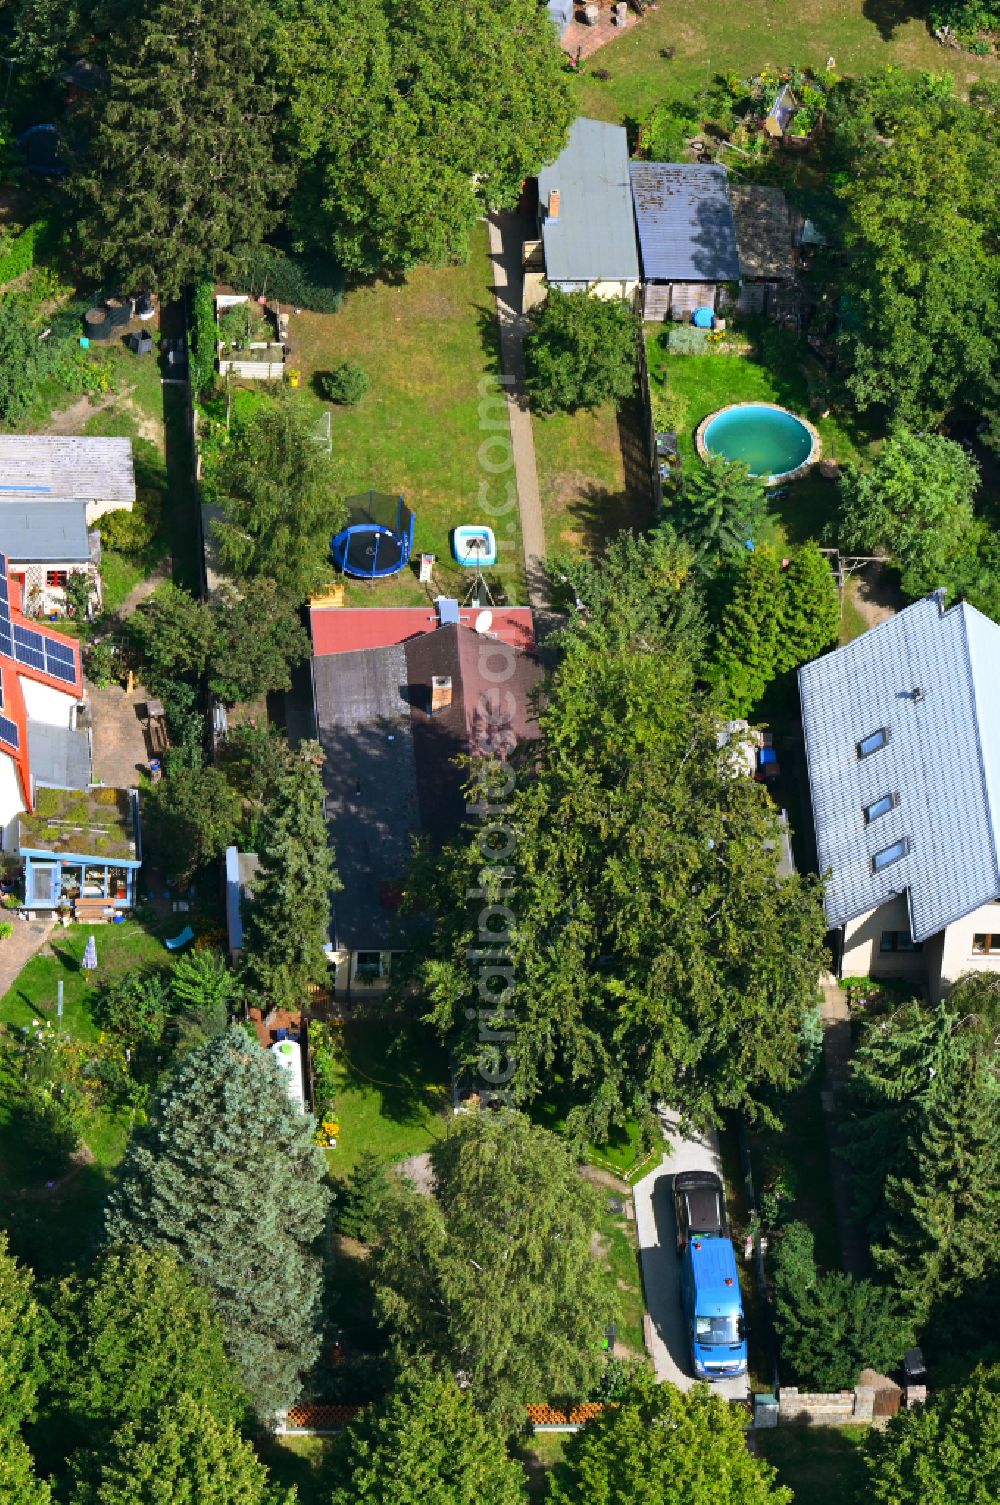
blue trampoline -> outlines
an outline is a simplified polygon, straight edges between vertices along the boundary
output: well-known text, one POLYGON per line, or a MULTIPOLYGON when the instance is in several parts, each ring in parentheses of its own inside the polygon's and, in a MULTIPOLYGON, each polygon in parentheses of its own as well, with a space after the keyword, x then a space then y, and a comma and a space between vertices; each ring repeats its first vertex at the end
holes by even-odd
POLYGON ((409 560, 413 544, 415 517, 401 497, 370 491, 348 499, 349 523, 331 540, 331 553, 335 562, 345 574, 361 578, 373 579, 391 576, 402 570, 409 560))

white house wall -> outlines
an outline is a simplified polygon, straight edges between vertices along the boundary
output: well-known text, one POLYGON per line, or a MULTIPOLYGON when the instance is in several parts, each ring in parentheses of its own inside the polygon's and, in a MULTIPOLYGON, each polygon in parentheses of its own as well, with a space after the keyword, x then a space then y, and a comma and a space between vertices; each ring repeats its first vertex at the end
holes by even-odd
POLYGON ((906 931, 909 925, 908 905, 904 895, 844 926, 841 975, 913 979, 917 983, 925 982, 931 998, 937 1001, 964 974, 970 972, 1000 972, 1000 955, 973 952, 973 937, 977 934, 1000 936, 1000 902, 982 906, 927 940, 919 952, 882 952, 881 938, 883 931, 906 931))
POLYGON ((938 979, 931 979, 931 988, 933 996, 941 996, 965 972, 1000 972, 1000 955, 977 954, 972 951, 974 934, 988 934, 1000 936, 1000 903, 992 903, 980 907, 965 918, 949 926, 943 934, 943 945, 938 979))
POLYGON ((3 849, 9 852, 16 849, 16 818, 25 808, 23 800, 19 775, 15 761, 7 753, 0 753, 0 831, 2 835, 3 849))
POLYGON ((844 927, 842 962, 842 976, 924 977, 927 959, 924 952, 881 952, 881 938, 884 931, 909 931, 910 920, 906 896, 902 895, 883 906, 847 923, 844 927))
POLYGON ((70 695, 22 676, 21 685, 28 719, 52 726, 72 729, 75 724, 75 708, 79 699, 74 695, 70 695))
POLYGON ((88 527, 93 526, 98 519, 107 513, 119 510, 124 510, 129 512, 133 511, 133 501, 125 502, 118 500, 91 500, 87 502, 86 515, 86 520, 88 527))

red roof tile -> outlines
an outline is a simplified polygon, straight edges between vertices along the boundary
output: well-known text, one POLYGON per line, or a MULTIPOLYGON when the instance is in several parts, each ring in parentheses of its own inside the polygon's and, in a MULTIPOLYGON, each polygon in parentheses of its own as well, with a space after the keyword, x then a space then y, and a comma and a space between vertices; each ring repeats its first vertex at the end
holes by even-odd
MULTIPOLYGON (((318 607, 310 610, 310 628, 315 656, 321 656, 398 645, 436 630, 440 623, 433 604, 426 607, 369 608, 318 607)), ((493 608, 489 635, 522 651, 532 650, 535 641, 531 608, 493 608)), ((462 608, 459 621, 471 627, 480 613, 477 608, 462 608)))

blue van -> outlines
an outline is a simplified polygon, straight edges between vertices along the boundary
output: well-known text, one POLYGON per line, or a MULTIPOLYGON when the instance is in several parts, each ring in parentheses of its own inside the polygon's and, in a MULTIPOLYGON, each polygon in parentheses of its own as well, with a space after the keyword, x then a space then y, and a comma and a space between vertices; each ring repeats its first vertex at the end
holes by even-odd
POLYGON ((682 1255, 682 1299, 687 1322, 694 1374, 697 1378, 712 1381, 745 1374, 747 1370, 747 1346, 738 1272, 733 1246, 729 1238, 694 1236, 688 1244, 682 1255))

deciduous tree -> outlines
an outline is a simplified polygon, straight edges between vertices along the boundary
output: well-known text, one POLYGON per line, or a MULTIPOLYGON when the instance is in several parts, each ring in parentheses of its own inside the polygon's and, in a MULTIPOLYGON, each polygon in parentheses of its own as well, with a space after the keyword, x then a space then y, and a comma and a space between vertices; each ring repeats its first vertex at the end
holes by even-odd
POLYGON ((734 1505, 791 1505, 792 1492, 777 1483, 774 1468, 748 1452, 739 1413, 702 1384, 685 1393, 668 1383, 657 1384, 648 1371, 638 1371, 622 1401, 587 1424, 570 1440, 563 1458, 551 1472, 547 1498, 551 1505, 632 1505, 641 1500, 661 1505, 734 1505))
POLYGON ((322 1152, 313 1144, 311 1122, 291 1103, 281 1069, 236 1025, 223 1036, 189 1053, 162 1087, 152 1106, 149 1125, 132 1143, 106 1212, 108 1242, 132 1242, 172 1253, 209 1292, 226 1328, 228 1351, 237 1364, 257 1412, 264 1418, 296 1398, 301 1374, 317 1357, 322 1268, 318 1245, 329 1203, 322 1152))
POLYGON ((1000 1365, 976 1370, 968 1383, 931 1397, 928 1404, 902 1411, 890 1420, 885 1430, 873 1429, 865 1445, 868 1470, 866 1498, 880 1505, 985 1505, 1000 1497, 1000 1365))
POLYGON ((601 1369, 604 1327, 611 1313, 599 1269, 589 1250, 595 1224, 595 1201, 562 1142, 521 1115, 507 1110, 470 1118, 431 1151, 436 1184, 433 1200, 409 1191, 391 1205, 387 1233, 376 1251, 373 1278, 378 1312, 389 1328, 398 1355, 430 1359, 463 1378, 475 1406, 509 1431, 520 1429, 525 1404, 539 1395, 586 1395, 601 1369))
POLYGON ((252 1444, 244 1439, 234 1425, 221 1421, 210 1406, 183 1394, 144 1426, 126 1425, 113 1438, 100 1459, 96 1484, 82 1483, 74 1494, 72 1505, 186 1505, 295 1505, 296 1492, 270 1485, 266 1469, 258 1459, 252 1444))
POLYGON ((239 827, 242 810, 240 798, 217 767, 169 759, 167 779, 147 791, 144 812, 150 843, 167 874, 185 884, 199 868, 219 857, 234 840, 239 827))
POLYGON ((879 404, 907 422, 938 421, 962 395, 973 396, 998 369, 994 332, 1000 317, 993 237, 998 205, 998 180, 995 168, 1000 113, 988 95, 965 102, 956 97, 951 75, 887 73, 863 79, 844 93, 835 131, 844 166, 839 191, 847 210, 845 285, 849 322, 840 339, 852 397, 863 409, 879 404))
POLYGON ((155 1422, 185 1396, 206 1407, 219 1422, 242 1422, 248 1403, 224 1346, 224 1330, 208 1292, 167 1252, 132 1246, 105 1251, 91 1275, 64 1280, 53 1295, 54 1335, 47 1355, 46 1412, 60 1417, 60 1444, 67 1452, 82 1447, 99 1459, 114 1433, 130 1423, 142 1427, 155 1422))
POLYGON ((610 542, 599 563, 577 553, 558 554, 552 558, 549 571, 554 591, 567 610, 574 609, 568 630, 604 644, 610 649, 665 646, 698 662, 705 650, 705 625, 701 583, 695 570, 692 549, 671 528, 664 526, 649 534, 623 533, 610 542))
POLYGON ((593 408, 607 401, 618 403, 630 397, 636 388, 640 320, 625 299, 602 299, 581 291, 568 294, 552 287, 543 305, 534 316, 534 327, 526 342, 527 386, 532 402, 541 412, 570 411, 593 408))
POLYGON ((78 115, 77 166, 70 183, 77 209, 75 235, 88 271, 128 290, 146 286, 165 298, 176 298, 186 283, 232 270, 232 248, 239 242, 258 241, 273 220, 272 205, 286 175, 277 171, 274 154, 275 92, 266 82, 266 51, 261 47, 262 8, 250 0, 153 0, 124 24, 112 4, 107 7, 104 60, 109 78, 78 115))
POLYGON ((0 1232, 0 1499, 7 1505, 49 1505, 51 1496, 48 1485, 37 1478, 32 1457, 20 1433, 23 1424, 34 1419, 39 1385, 45 1375, 40 1340, 45 1319, 35 1299, 30 1272, 20 1267, 9 1253, 6 1233, 0 1232))
POLYGON ((169 582, 157 589, 151 597, 139 607, 129 621, 128 636, 142 658, 144 682, 155 695, 162 694, 177 678, 197 683, 204 673, 213 644, 214 628, 210 608, 184 589, 169 582))
POLYGON ((920 434, 901 427, 895 431, 867 470, 853 465, 843 471, 838 529, 842 546, 864 553, 884 553, 900 564, 904 592, 916 598, 940 586, 950 586, 961 572, 962 562, 976 547, 972 498, 979 479, 978 465, 958 443, 934 434, 920 434))
POLYGON ((522 1102, 533 1100, 559 1074, 579 1100, 567 1122, 582 1137, 605 1138, 610 1125, 663 1101, 705 1120, 730 1107, 762 1112, 771 1088, 791 1085, 803 1059, 802 1030, 815 1002, 825 926, 817 882, 800 876, 777 879, 774 854, 782 839, 776 813, 762 787, 741 773, 739 751, 719 749, 720 711, 694 684, 695 667, 662 647, 611 652, 582 633, 570 638, 540 719, 542 741, 516 770, 516 788, 506 768, 484 769, 470 800, 473 811, 503 802, 505 824, 517 837, 501 862, 485 869, 477 829, 417 869, 409 889, 429 921, 420 981, 433 1019, 473 1063, 484 1059, 508 1083, 506 1055, 478 1039, 475 1009, 484 1007, 476 955, 491 936, 480 932, 480 913, 489 905, 509 906, 517 921, 496 931, 504 973, 485 985, 496 1008, 494 1029, 516 1028, 517 1048, 509 1085, 522 1102))
POLYGON ((501 1435, 490 1428, 452 1377, 421 1368, 404 1376, 381 1409, 358 1420, 345 1437, 332 1464, 335 1482, 330 1505, 502 1505, 526 1505, 523 1468, 508 1456, 501 1435))
POLYGON ((246 581, 238 593, 224 587, 212 602, 213 630, 209 669, 209 689, 227 706, 291 688, 291 668, 309 656, 309 640, 292 603, 280 593, 274 581, 262 577, 246 581))
POLYGON ((401 9, 379 0, 349 0, 334 13, 319 0, 292 0, 281 9, 275 44, 278 70, 289 104, 293 149, 304 165, 294 216, 301 235, 331 246, 347 268, 366 275, 467 258, 471 228, 484 207, 513 207, 523 180, 560 152, 570 117, 570 98, 554 27, 534 0, 469 0, 458 9, 418 0, 401 9))
POLYGON ((314 434, 314 417, 301 405, 287 398, 261 407, 247 419, 236 424, 213 481, 222 511, 220 519, 213 524, 224 566, 239 582, 262 577, 272 582, 279 599, 293 608, 301 604, 329 573, 330 540, 344 517, 343 505, 336 493, 331 459, 314 434))

